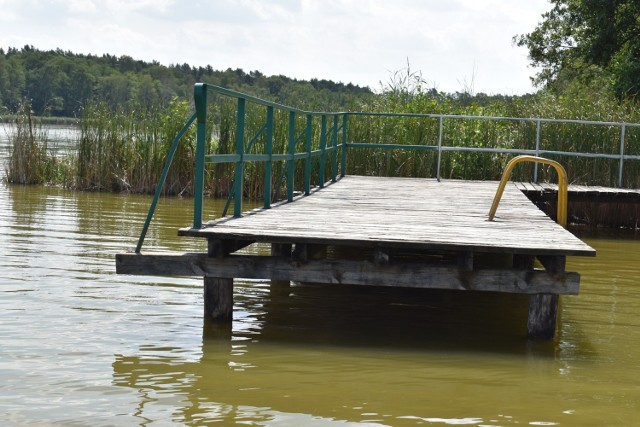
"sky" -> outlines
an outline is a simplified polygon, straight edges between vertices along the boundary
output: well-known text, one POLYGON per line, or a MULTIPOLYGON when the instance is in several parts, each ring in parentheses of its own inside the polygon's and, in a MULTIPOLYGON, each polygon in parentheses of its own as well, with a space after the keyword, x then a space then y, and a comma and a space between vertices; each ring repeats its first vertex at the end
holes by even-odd
POLYGON ((149 62, 155 60, 165 65, 186 63, 193 66, 211 66, 217 70, 241 68, 246 72, 257 70, 268 76, 280 74, 297 79, 324 79, 370 87, 375 91, 389 83, 395 72, 406 73, 407 69, 422 76, 428 87, 444 92, 469 91, 476 93, 515 95, 536 91, 529 78, 537 71, 529 66, 526 48, 514 46, 512 39, 514 35, 531 32, 551 5, 545 0, 189 0, 0 0, 0 48, 31 46, 41 50, 60 49, 74 53, 124 55, 149 62))

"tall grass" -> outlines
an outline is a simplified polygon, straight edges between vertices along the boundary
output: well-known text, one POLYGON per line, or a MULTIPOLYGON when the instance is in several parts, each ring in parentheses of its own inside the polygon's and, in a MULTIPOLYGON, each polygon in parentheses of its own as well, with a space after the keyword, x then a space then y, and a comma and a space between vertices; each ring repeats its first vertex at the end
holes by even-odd
POLYGON ((21 184, 43 184, 51 181, 59 166, 58 159, 50 153, 47 134, 40 121, 33 116, 29 102, 23 101, 20 106, 14 122, 15 126, 12 127, 8 136, 10 141, 8 163, 5 170, 7 182, 21 184))
MULTIPOLYGON (((191 114, 189 106, 186 102, 173 101, 167 108, 144 109, 130 108, 113 111, 106 103, 100 102, 91 103, 85 107, 82 115, 76 160, 76 175, 75 188, 85 190, 145 193, 154 192, 171 143, 191 114)), ((164 193, 171 195, 191 194, 194 170, 195 130, 191 128, 182 140, 167 178, 164 193)))

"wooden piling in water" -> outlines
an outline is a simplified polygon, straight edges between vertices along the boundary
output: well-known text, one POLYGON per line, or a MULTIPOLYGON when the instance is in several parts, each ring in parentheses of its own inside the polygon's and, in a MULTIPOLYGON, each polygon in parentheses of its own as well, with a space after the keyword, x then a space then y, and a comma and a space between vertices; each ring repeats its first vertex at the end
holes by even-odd
POLYGON ((233 302, 233 278, 219 278, 204 276, 204 315, 214 321, 224 322, 228 322, 232 320, 233 302))

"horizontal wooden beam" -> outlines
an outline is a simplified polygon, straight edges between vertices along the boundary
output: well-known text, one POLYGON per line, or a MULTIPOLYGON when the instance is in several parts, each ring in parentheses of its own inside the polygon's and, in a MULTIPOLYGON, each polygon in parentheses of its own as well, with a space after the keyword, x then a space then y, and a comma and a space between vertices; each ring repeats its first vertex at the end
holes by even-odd
POLYGON ((570 272, 559 274, 552 274, 538 270, 531 271, 512 269, 483 269, 468 271, 452 266, 432 266, 419 263, 395 263, 388 265, 379 265, 370 261, 334 260, 310 260, 305 263, 283 257, 269 256, 233 255, 223 258, 212 258, 203 253, 147 253, 141 254, 127 253, 116 255, 116 270, 118 274, 150 275, 155 276, 203 276, 223 278, 267 279, 336 284, 383 286, 504 292, 530 294, 548 293, 555 294, 577 294, 579 290, 579 274, 570 272))

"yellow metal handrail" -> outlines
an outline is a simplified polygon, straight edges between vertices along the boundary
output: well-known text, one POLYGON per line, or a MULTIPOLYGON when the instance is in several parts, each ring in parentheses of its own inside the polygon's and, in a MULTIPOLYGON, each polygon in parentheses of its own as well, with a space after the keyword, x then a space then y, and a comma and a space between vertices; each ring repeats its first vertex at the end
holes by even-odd
POLYGON ((488 217, 489 221, 493 221, 498 206, 509 178, 514 167, 519 163, 528 161, 530 162, 546 164, 554 167, 558 176, 558 189, 557 212, 557 223, 564 227, 567 225, 568 181, 566 172, 562 165, 556 161, 540 157, 527 155, 522 155, 514 158, 508 162, 503 173, 500 183, 495 195, 488 217))

